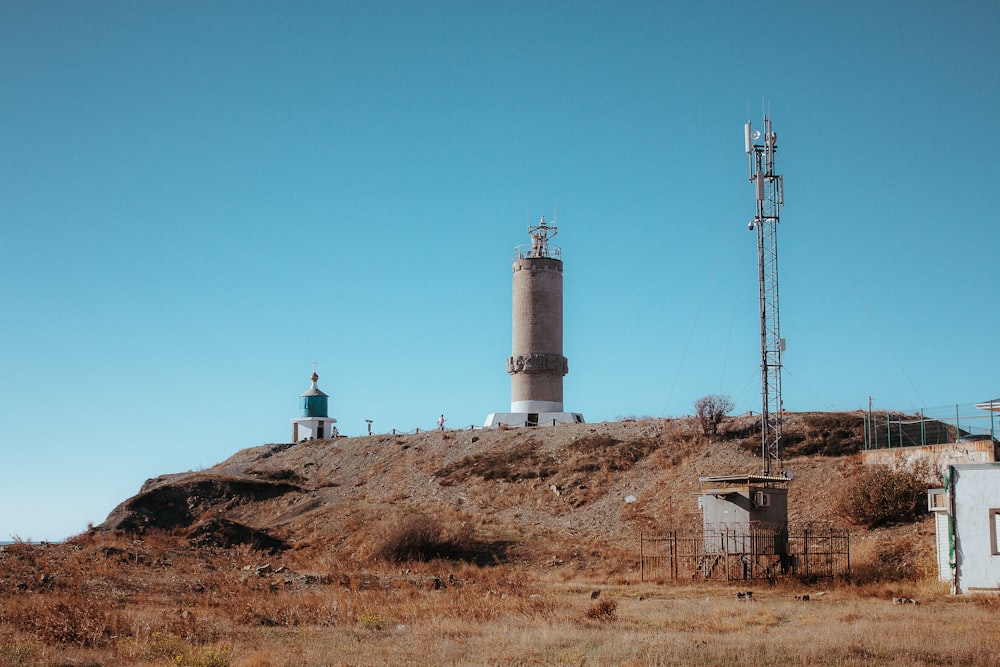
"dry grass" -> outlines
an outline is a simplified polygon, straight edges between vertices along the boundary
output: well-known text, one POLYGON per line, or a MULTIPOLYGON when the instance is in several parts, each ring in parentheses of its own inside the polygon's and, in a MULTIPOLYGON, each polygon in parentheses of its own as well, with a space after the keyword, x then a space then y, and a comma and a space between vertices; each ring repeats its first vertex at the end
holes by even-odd
MULTIPOLYGON (((782 455, 787 459, 815 455, 834 457, 847 455, 861 451, 864 441, 864 416, 859 412, 788 413, 783 427, 782 442, 782 455)), ((717 430, 719 438, 737 443, 741 448, 756 453, 760 447, 760 417, 737 416, 724 419, 717 430)))
MULTIPOLYGON (((995 598, 952 598, 933 578, 933 525, 927 521, 866 532, 852 540, 853 579, 841 583, 760 585, 750 603, 737 600, 734 588, 639 582, 636 535, 701 524, 692 496, 701 474, 745 470, 753 459, 733 443, 755 438, 748 419, 724 421, 717 439, 707 440, 692 419, 567 426, 554 430, 451 432, 349 439, 299 446, 273 445, 242 452, 208 472, 162 478, 114 512, 106 526, 62 546, 18 544, 0 549, 0 667, 55 665, 286 667, 306 665, 580 665, 882 664, 990 664, 1000 649, 995 598), (131 525, 140 537, 125 538, 112 531, 131 525), (901 597, 917 599, 920 605, 893 605, 901 597), (273 538, 273 554, 255 550, 273 538)), ((815 457, 798 461, 795 520, 827 520, 853 463, 815 457)))
POLYGON ((165 665, 201 667, 287 667, 304 665, 405 664, 499 665, 538 664, 700 665, 765 664, 867 665, 872 664, 991 664, 1000 650, 1000 634, 994 622, 998 604, 994 598, 949 597, 945 586, 931 580, 825 584, 825 590, 788 583, 754 590, 753 602, 738 601, 734 587, 643 584, 619 565, 581 571, 572 561, 541 569, 516 563, 481 567, 464 561, 344 561, 335 554, 302 548, 271 557, 248 548, 194 549, 170 535, 148 535, 142 540, 84 538, 66 546, 13 545, 0 552, 0 667, 44 665, 165 665), (893 605, 893 597, 914 598, 920 605, 893 605), (809 592, 808 603, 795 598, 809 592))

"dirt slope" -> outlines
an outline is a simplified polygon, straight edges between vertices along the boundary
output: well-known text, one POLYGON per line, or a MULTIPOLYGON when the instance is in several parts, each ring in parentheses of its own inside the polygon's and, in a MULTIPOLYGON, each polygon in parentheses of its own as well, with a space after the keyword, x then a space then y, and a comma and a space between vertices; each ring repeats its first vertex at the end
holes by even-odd
MULTIPOLYGON (((242 451, 210 469, 149 479, 138 494, 118 506, 97 530, 140 533, 153 527, 224 546, 246 542, 272 549, 311 546, 337 550, 345 556, 368 556, 380 537, 414 514, 425 514, 476 534, 480 543, 521 547, 525 556, 542 556, 546 546, 578 544, 609 551, 633 549, 637 535, 701 524, 696 497, 699 476, 760 471, 753 417, 728 419, 714 438, 702 437, 692 420, 644 420, 534 428, 426 432, 414 435, 385 435, 260 446, 242 451)), ((829 521, 840 528, 845 525, 836 512, 836 499, 857 462, 851 457, 814 455, 787 458, 784 466, 794 472, 789 501, 791 521, 829 521)), ((817 421, 825 427, 817 431, 815 415, 789 415, 784 433, 799 451, 857 450, 857 414, 829 413, 817 421)))

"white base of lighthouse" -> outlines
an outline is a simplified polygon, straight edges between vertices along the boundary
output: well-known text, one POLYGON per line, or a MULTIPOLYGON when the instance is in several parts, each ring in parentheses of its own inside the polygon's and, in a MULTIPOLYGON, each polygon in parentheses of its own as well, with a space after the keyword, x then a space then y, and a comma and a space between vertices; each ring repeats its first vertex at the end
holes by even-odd
POLYGON ((579 413, 557 412, 512 412, 508 413, 492 413, 487 416, 484 426, 488 428, 503 426, 517 427, 528 426, 551 426, 562 424, 584 423, 583 415, 579 413))
POLYGON ((512 401, 510 409, 510 413, 564 413, 563 402, 559 401, 521 400, 519 401, 512 401))
POLYGON ((338 432, 335 424, 337 420, 329 417, 323 418, 300 418, 291 420, 292 426, 292 442, 296 443, 312 439, 317 439, 319 440, 338 437, 338 432))

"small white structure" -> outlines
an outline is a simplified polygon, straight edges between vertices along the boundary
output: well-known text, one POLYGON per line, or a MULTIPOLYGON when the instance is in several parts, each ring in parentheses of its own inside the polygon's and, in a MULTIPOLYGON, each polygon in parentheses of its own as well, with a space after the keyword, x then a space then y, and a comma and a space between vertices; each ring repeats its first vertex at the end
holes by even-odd
POLYGON ((311 378, 311 387, 301 395, 301 402, 302 412, 301 417, 292 420, 292 442, 295 443, 311 439, 323 439, 336 437, 338 433, 335 425, 337 420, 328 416, 328 396, 318 388, 318 375, 314 368, 311 378))
POLYGON ((493 427, 508 426, 512 427, 533 426, 552 426, 560 424, 585 423, 582 414, 562 412, 518 412, 516 413, 491 413, 487 416, 484 427, 493 427))
MULTIPOLYGON (((950 465, 945 480, 945 499, 941 498, 940 489, 929 492, 936 514, 948 517, 936 521, 939 553, 947 542, 948 556, 945 570, 938 575, 942 578, 951 578, 954 593, 987 592, 1000 592, 1000 463, 950 465), (946 512, 940 509, 940 505, 946 505, 946 512), (943 528, 947 537, 940 535, 943 528)), ((939 569, 943 560, 939 555, 939 569)))
POLYGON ((986 410, 992 412, 1000 412, 1000 398, 996 398, 991 400, 982 402, 977 404, 975 408, 982 410, 986 410))

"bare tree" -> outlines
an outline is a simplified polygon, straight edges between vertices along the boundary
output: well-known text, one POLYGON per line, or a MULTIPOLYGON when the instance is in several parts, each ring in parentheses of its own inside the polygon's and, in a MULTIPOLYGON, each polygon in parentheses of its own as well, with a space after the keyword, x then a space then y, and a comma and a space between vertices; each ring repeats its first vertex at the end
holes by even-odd
POLYGON ((734 404, 731 398, 725 395, 710 394, 698 399, 695 403, 695 415, 705 435, 715 435, 718 426, 726 415, 733 410, 734 404))

